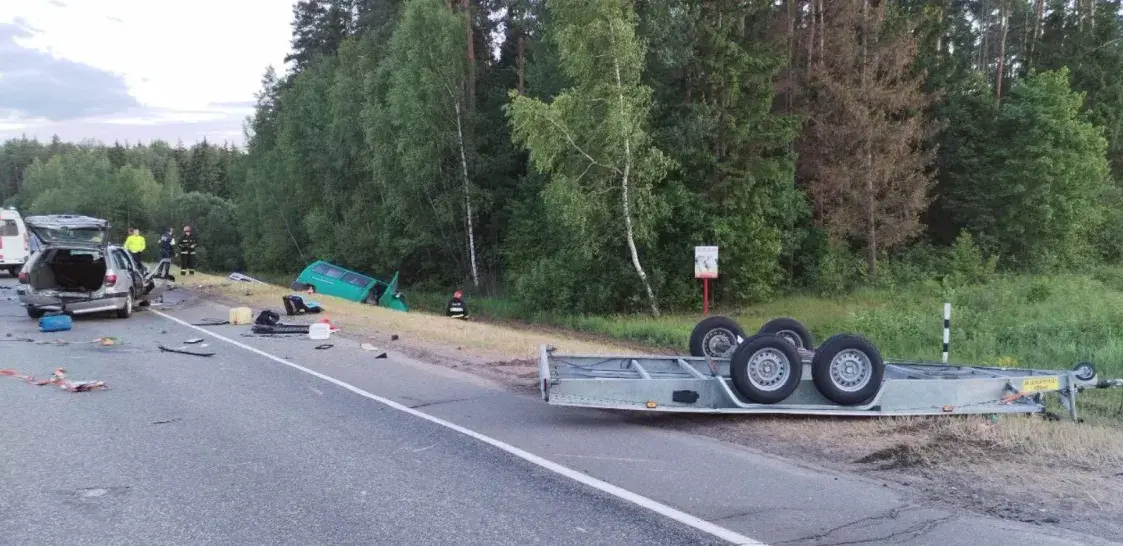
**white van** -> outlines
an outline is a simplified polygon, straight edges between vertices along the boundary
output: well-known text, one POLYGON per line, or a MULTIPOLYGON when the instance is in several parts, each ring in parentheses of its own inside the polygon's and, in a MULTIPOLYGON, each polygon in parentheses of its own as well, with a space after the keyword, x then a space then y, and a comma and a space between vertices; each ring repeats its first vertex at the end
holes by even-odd
POLYGON ((0 209, 0 270, 6 269, 12 277, 16 277, 30 256, 30 241, 28 231, 19 212, 14 208, 0 209))

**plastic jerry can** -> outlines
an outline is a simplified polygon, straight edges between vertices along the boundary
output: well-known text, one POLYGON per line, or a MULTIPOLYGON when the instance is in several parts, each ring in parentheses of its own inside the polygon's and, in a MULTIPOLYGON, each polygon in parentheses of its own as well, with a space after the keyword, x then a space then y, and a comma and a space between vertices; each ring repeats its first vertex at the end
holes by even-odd
POLYGON ((41 317, 38 322, 39 328, 41 332, 48 332, 69 331, 72 327, 72 320, 70 316, 64 314, 41 317))
POLYGON ((330 324, 319 322, 318 323, 314 323, 309 326, 309 338, 313 340, 326 340, 330 338, 331 330, 330 324))
POLYGON ((231 325, 235 325, 248 324, 252 322, 252 310, 248 307, 239 307, 235 308, 231 308, 229 312, 229 321, 231 325))

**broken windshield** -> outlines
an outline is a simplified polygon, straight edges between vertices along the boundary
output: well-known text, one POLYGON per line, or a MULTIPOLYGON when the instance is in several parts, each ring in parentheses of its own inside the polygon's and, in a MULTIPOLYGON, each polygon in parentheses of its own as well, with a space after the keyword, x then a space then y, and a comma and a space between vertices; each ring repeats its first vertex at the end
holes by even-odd
POLYGON ((28 228, 45 244, 73 244, 101 246, 107 242, 108 221, 101 219, 85 216, 67 215, 31 216, 24 221, 28 228))

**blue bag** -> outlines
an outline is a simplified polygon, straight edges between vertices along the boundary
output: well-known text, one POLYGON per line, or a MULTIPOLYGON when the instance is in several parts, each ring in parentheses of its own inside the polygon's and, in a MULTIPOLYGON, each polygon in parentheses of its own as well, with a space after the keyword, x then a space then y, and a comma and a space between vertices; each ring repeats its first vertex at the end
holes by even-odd
POLYGON ((57 315, 45 316, 39 319, 38 325, 41 332, 48 332, 69 331, 72 327, 72 320, 70 316, 63 314, 57 315))

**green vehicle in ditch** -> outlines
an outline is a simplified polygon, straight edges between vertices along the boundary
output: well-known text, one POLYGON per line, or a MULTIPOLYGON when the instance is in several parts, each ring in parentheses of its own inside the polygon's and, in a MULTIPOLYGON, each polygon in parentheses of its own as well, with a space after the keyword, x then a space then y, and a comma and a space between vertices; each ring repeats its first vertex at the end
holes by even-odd
POLYGON ((388 283, 322 260, 317 260, 305 268, 291 286, 294 291, 309 292, 332 296, 351 301, 375 305, 399 311, 408 312, 409 308, 398 288, 398 275, 397 271, 388 283))

